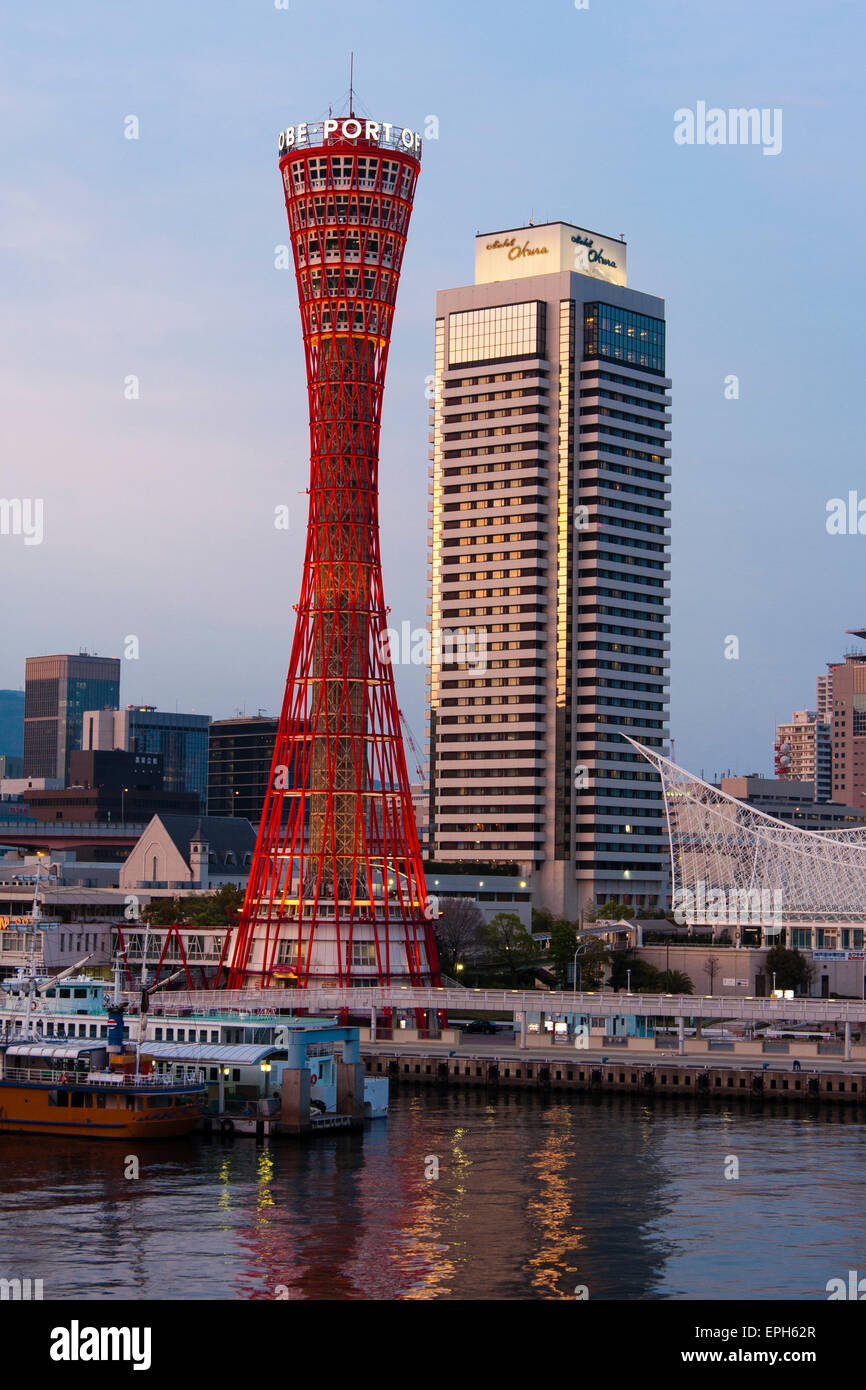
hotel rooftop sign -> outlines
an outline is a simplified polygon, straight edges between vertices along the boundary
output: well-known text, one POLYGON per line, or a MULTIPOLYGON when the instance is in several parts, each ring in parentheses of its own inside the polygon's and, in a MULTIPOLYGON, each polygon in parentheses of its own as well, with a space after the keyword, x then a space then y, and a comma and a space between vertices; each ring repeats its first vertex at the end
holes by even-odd
POLYGON ((480 284, 568 270, 622 286, 626 285, 626 243, 615 238, 605 237, 570 224, 552 223, 538 226, 534 225, 476 236, 475 284, 480 284))

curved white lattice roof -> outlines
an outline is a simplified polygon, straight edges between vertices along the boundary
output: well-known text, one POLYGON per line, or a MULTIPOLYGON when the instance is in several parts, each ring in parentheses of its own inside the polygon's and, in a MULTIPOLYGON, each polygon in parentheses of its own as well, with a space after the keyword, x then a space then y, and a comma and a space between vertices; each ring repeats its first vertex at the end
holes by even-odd
POLYGON ((839 832, 810 831, 791 826, 728 795, 650 749, 623 735, 658 771, 662 784, 669 835, 673 894, 693 893, 696 902, 720 891, 749 907, 754 920, 757 903, 778 922, 866 922, 866 826, 839 832))

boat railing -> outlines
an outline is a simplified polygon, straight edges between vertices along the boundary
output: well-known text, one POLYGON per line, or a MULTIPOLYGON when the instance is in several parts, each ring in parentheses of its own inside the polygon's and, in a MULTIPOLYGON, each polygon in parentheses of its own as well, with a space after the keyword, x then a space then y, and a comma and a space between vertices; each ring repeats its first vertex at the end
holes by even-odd
POLYGON ((204 1071, 196 1068, 184 1068, 183 1074, 173 1075, 155 1073, 108 1073, 71 1071, 64 1072, 51 1068, 13 1067, 6 1066, 2 1080, 39 1084, 51 1084, 59 1086, 72 1085, 116 1089, 132 1086, 162 1088, 174 1085, 201 1085, 205 1083, 204 1071))

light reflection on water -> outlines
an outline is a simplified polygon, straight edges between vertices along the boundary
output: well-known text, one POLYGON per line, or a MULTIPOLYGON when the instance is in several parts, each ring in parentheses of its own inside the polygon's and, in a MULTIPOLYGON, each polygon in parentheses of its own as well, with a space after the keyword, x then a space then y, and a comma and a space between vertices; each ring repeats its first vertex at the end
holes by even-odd
POLYGON ((397 1093, 390 1117, 358 1134, 328 1134, 307 1145, 193 1140, 138 1146, 141 1177, 124 1178, 127 1144, 1 1137, 0 1277, 43 1278, 46 1298, 286 1299, 569 1299, 585 1284, 591 1298, 824 1299, 827 1280, 866 1266, 862 1171, 866 1126, 845 1110, 741 1109, 626 1096, 543 1101, 525 1096, 427 1091, 397 1093), (732 1155, 739 1160, 739 1180, 725 1180, 725 1165, 732 1155), (439 1178, 427 1179, 431 1158, 438 1159, 439 1178))

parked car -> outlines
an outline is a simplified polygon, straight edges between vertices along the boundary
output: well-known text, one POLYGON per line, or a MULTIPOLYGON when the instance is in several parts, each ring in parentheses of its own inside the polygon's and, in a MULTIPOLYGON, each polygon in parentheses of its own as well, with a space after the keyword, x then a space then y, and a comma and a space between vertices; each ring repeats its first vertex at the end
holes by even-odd
POLYGON ((480 1019, 471 1020, 462 1026, 464 1032, 475 1033, 492 1034, 497 1032, 497 1025, 493 1022, 489 1020, 480 1019))

